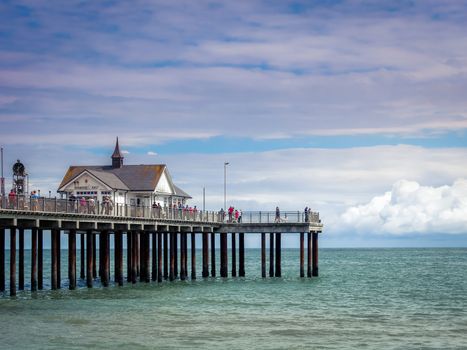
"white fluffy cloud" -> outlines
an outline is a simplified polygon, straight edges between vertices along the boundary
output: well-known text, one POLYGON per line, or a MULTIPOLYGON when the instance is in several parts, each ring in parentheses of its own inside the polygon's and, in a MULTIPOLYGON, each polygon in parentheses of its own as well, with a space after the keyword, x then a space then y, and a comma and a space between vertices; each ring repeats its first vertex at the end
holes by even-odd
POLYGON ((414 233, 423 234, 437 233, 458 234, 467 232, 467 179, 458 179, 451 185, 436 187, 423 186, 414 181, 400 180, 393 185, 392 190, 374 198, 366 204, 349 207, 341 217, 343 228, 352 228, 355 232, 368 233, 401 235, 414 233))

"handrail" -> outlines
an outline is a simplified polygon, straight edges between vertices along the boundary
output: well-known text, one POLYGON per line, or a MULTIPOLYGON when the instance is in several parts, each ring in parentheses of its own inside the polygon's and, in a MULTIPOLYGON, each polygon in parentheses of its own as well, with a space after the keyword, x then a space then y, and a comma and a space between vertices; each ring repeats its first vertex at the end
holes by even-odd
POLYGON ((237 216, 235 212, 227 213, 223 211, 203 211, 196 208, 176 207, 162 207, 158 206, 154 207, 123 204, 119 203, 115 204, 108 201, 103 202, 86 200, 37 197, 26 195, 16 195, 14 196, 0 196, 0 209, 20 210, 25 211, 49 213, 70 213, 135 218, 158 219, 178 220, 192 222, 239 223, 304 223, 308 222, 315 223, 320 223, 319 213, 310 211, 285 211, 281 212, 271 211, 246 211, 240 212, 237 216))

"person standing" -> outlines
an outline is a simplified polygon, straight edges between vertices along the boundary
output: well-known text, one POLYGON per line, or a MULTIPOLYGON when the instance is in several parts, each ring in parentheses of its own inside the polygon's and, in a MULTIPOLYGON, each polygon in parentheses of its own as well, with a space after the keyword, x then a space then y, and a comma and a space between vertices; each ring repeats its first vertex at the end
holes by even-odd
POLYGON ((280 221, 280 210, 278 206, 276 206, 275 219, 275 223, 279 223, 280 221))

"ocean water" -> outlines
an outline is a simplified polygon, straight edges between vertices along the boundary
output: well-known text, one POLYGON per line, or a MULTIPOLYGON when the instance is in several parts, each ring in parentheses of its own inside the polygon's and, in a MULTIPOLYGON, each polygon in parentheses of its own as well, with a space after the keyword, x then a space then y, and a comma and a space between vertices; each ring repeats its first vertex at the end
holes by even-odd
MULTIPOLYGON (((213 278, 171 282, 127 284, 123 287, 100 288, 86 289, 82 280, 77 291, 66 290, 66 250, 62 250, 62 267, 63 289, 59 291, 19 292, 16 298, 0 297, 0 349, 194 349, 459 349, 467 349, 467 249, 320 249, 320 277, 299 279, 299 252, 295 249, 284 249, 282 259, 282 278, 260 278, 260 250, 246 249, 246 278, 213 278)), ((201 261, 201 251, 197 251, 197 261, 201 261)), ((45 255, 47 268, 49 255, 46 250, 45 255)), ((30 269, 26 265, 26 281, 30 269)), ((198 265, 198 276, 202 269, 198 265)))

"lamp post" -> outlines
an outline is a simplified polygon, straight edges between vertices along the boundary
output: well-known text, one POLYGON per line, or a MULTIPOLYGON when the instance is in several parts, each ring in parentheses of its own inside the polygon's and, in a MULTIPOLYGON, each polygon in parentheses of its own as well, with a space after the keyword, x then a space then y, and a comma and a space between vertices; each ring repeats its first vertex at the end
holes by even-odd
POLYGON ((226 204, 226 175, 227 165, 229 165, 229 162, 224 162, 224 211, 227 211, 226 204))

